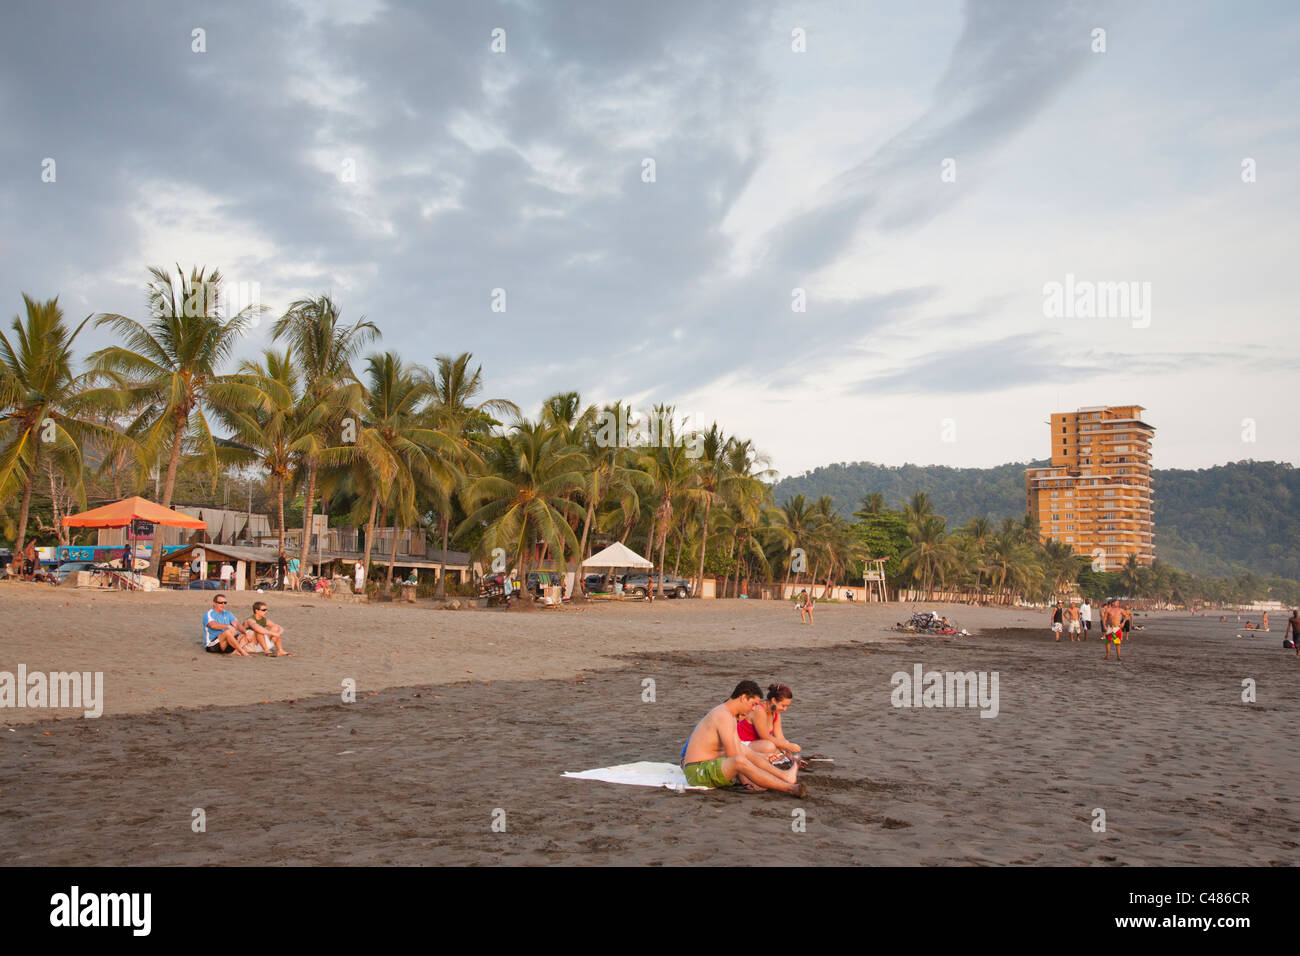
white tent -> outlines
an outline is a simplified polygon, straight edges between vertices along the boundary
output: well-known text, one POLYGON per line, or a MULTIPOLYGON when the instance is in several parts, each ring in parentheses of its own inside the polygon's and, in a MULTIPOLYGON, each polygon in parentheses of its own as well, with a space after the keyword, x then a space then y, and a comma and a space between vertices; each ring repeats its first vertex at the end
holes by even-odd
POLYGON ((652 563, 634 552, 620 542, 616 542, 582 562, 582 567, 609 568, 637 568, 648 569, 653 567, 652 563))

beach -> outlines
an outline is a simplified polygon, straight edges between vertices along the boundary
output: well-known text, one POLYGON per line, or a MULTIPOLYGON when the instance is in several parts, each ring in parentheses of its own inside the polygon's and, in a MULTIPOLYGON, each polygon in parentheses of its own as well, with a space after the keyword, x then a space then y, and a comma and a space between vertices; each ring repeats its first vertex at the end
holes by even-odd
POLYGON ((0 672, 103 671, 103 716, 29 708, 0 709, 0 836, 11 864, 121 865, 126 864, 666 865, 776 862, 785 864, 1292 865, 1300 841, 1297 661, 1276 630, 1262 635, 1188 614, 1146 615, 1120 663, 1102 660, 1102 642, 1053 642, 1045 611, 924 605, 818 605, 813 629, 787 604, 768 601, 658 601, 521 613, 435 610, 426 605, 341 603, 298 594, 263 594, 294 658, 208 656, 199 649, 199 620, 210 593, 126 594, 11 584, 0 586, 0 672), (808 797, 637 788, 566 778, 561 773, 644 760, 674 762, 695 722, 742 679, 789 684, 795 697, 784 723, 790 740, 835 757, 835 766, 805 774, 808 797), (921 670, 996 675, 997 706, 900 706, 897 676, 921 670), (893 634, 891 624, 933 606, 976 634, 959 638, 893 634), (1255 702, 1243 702, 1243 680, 1254 681, 1255 702))

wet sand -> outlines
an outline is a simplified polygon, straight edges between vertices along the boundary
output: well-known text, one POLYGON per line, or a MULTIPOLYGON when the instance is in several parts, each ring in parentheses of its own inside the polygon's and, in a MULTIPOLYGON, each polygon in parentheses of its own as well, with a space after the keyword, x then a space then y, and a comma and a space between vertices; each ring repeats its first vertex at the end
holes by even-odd
MULTIPOLYGON (((967 639, 889 635, 882 629, 912 609, 818 607, 818 628, 799 628, 794 612, 770 602, 668 602, 525 615, 355 607, 337 609, 289 660, 217 660, 142 634, 90 648, 74 639, 7 634, 0 643, 0 670, 70 668, 108 653, 106 717, 61 720, 35 711, 0 710, 0 839, 12 864, 722 864, 769 861, 791 864, 1165 864, 1292 865, 1300 842, 1297 662, 1276 633, 1236 639, 1230 626, 1185 616, 1147 620, 1119 663, 1103 661, 1101 642, 1055 644, 1032 613, 953 608, 961 623, 985 622, 983 634, 967 639), (790 684, 796 693, 785 727, 790 739, 838 758, 834 769, 807 774, 809 797, 653 790, 562 778, 559 773, 639 760, 673 761, 695 721, 744 677, 790 684), (998 716, 981 719, 978 708, 899 708, 891 703, 891 675, 924 670, 999 672, 998 716), (146 686, 157 678, 160 700, 197 684, 216 699, 150 706, 146 686), (336 675, 350 667, 359 675, 356 703, 341 701, 336 675), (1257 681, 1257 703, 1241 702, 1243 677, 1257 681), (1095 807, 1106 811, 1106 832, 1093 832, 1095 807), (192 829, 196 807, 205 812, 206 833, 192 829), (644 679, 654 679, 655 701, 643 701, 644 679), (364 639, 347 625, 373 620, 364 639), (802 810, 807 830, 792 830, 802 810)), ((60 611, 43 594, 15 602, 0 590, 0 615, 23 602, 66 629, 85 616, 75 594, 60 611)), ((180 595, 159 595, 151 608, 111 595, 92 619, 94 628, 140 612, 154 619, 180 595)))

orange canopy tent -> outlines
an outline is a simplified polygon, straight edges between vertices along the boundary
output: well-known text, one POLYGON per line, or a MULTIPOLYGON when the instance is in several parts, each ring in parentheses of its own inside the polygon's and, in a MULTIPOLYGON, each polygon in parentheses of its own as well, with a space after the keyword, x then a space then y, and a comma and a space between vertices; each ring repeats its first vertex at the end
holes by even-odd
POLYGON ((61 520, 65 527, 121 528, 129 526, 133 520, 139 519, 159 525, 195 529, 206 529, 206 523, 202 520, 179 513, 137 496, 128 498, 77 514, 66 516, 61 520))

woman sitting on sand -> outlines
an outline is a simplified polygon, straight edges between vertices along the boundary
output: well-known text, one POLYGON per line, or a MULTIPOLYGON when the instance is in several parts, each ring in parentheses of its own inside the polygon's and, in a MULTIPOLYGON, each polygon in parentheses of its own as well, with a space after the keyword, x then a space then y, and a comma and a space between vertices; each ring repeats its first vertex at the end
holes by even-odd
POLYGON ((793 760, 802 748, 785 739, 782 731, 781 716, 792 703, 792 692, 788 686, 773 684, 768 686, 768 693, 766 702, 753 709, 747 717, 740 718, 737 723, 737 733, 740 740, 748 744, 750 750, 770 756, 789 754, 793 760))

